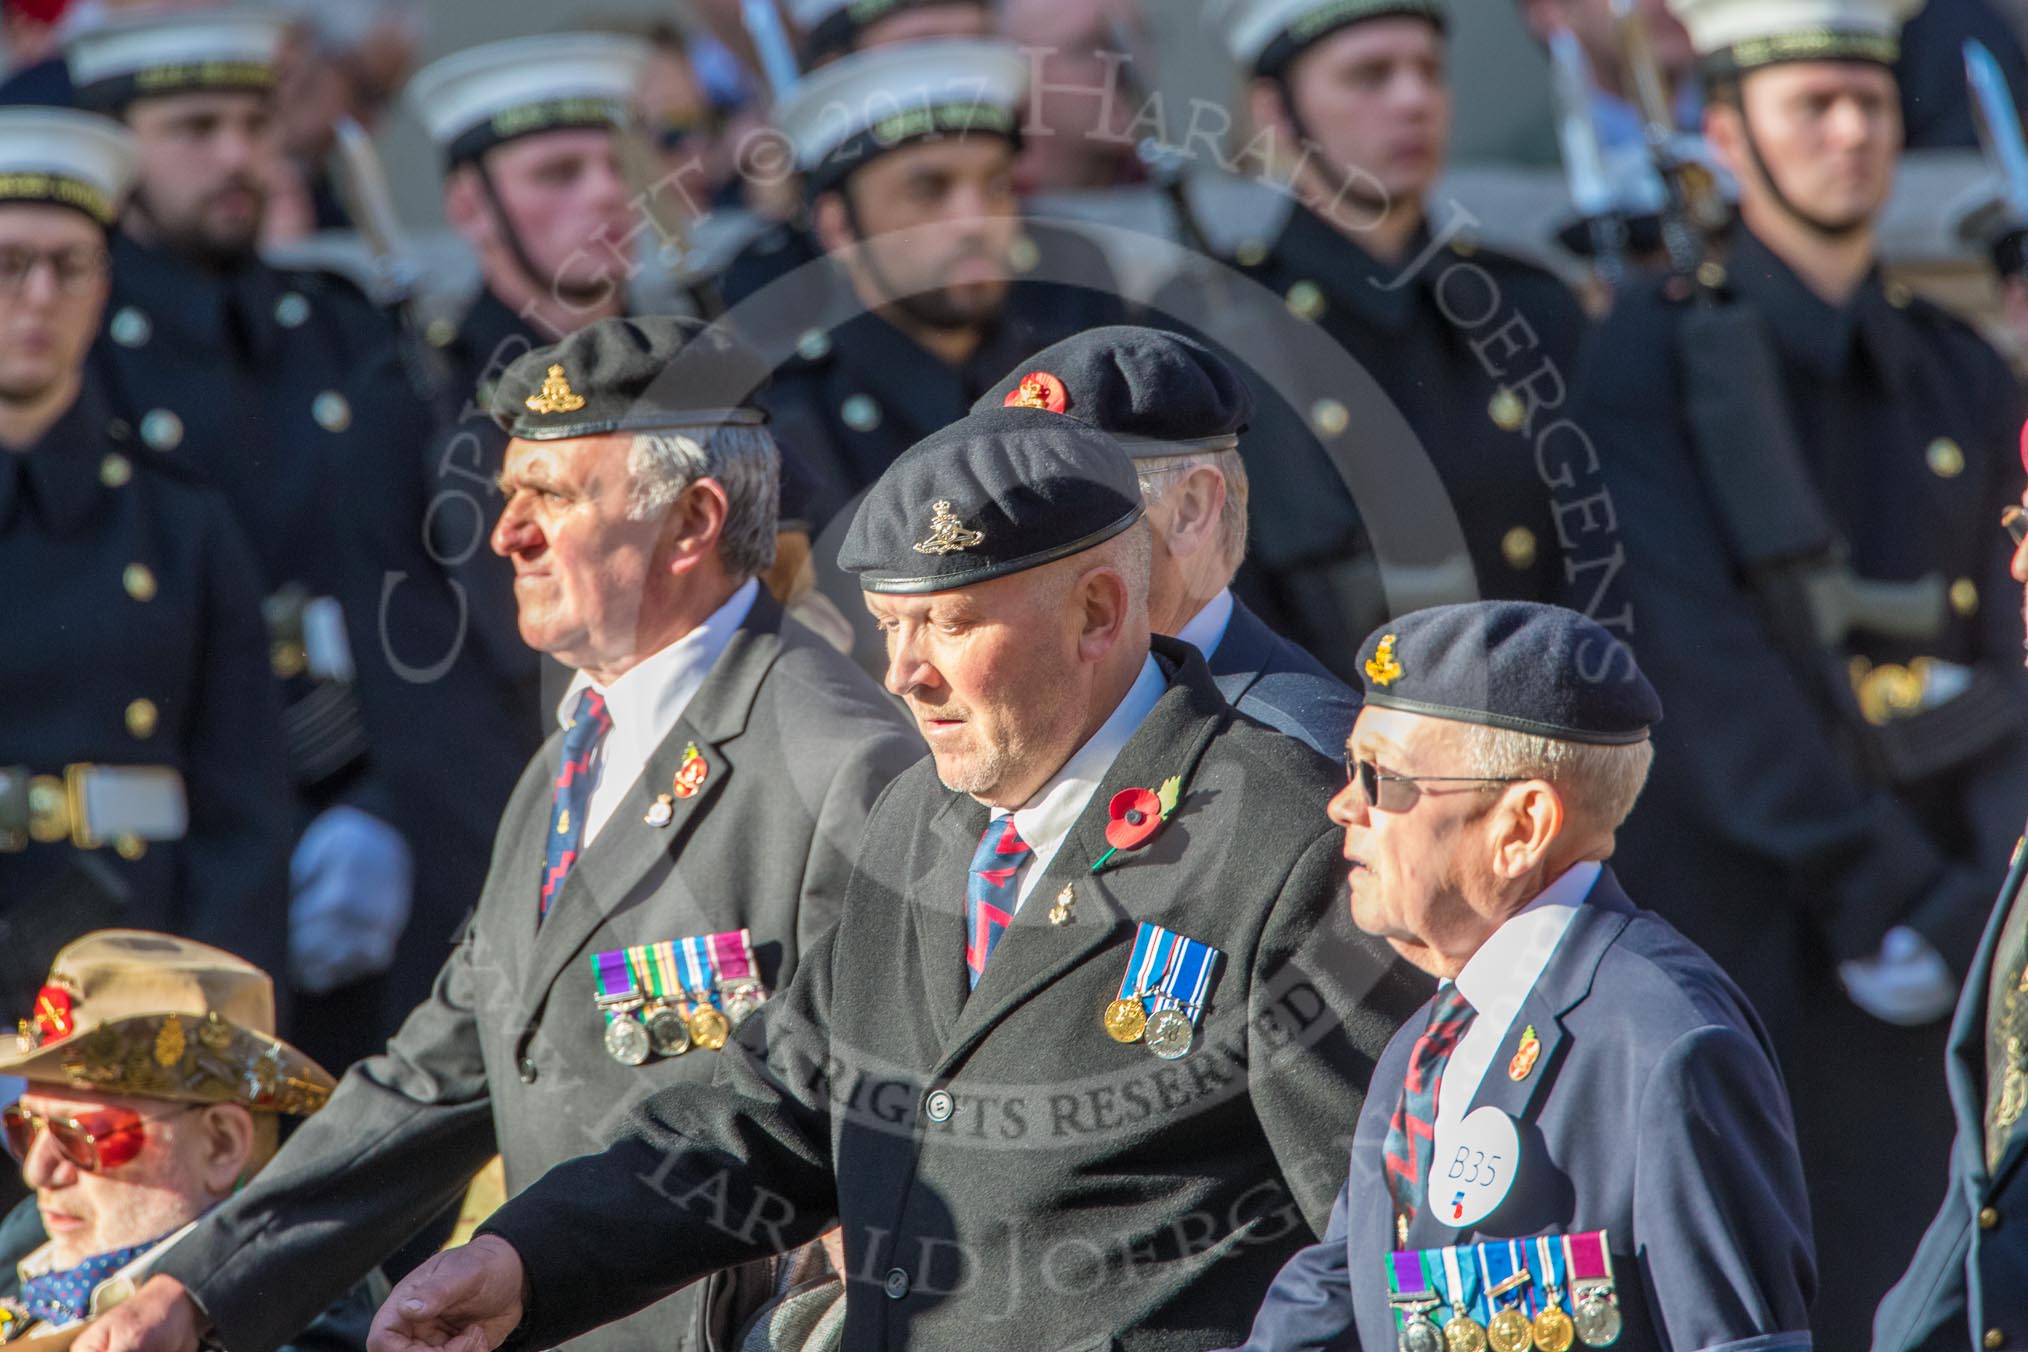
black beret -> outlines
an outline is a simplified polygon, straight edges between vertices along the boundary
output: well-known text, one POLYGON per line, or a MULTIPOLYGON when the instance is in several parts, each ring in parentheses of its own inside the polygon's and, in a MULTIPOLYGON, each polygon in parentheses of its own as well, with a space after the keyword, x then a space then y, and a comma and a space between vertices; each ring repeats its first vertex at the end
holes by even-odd
POLYGON ((1640 743, 1663 714, 1659 698, 1622 642, 1582 613, 1556 606, 1520 601, 1483 601, 1424 609, 1398 617, 1368 637, 1358 651, 1367 707, 1392 709, 1560 740, 1603 745, 1640 743))
POLYGON ((885 470, 862 500, 838 556, 839 567, 858 575, 863 590, 876 593, 916 594, 956 589, 1033 568, 1096 546, 1128 529, 1142 514, 1142 501, 1133 464, 1114 439, 1081 423, 1046 411, 1012 408, 969 415, 914 445, 885 470))
POLYGON ((759 425, 766 416, 752 403, 767 384, 769 371, 763 357, 718 327, 690 317, 655 316, 600 320, 553 345, 528 352, 511 364, 498 382, 493 397, 493 418, 516 438, 548 440, 667 428, 708 428, 730 424, 759 425))
POLYGON ((1152 458, 1232 448, 1252 417, 1252 399, 1237 373, 1202 342, 1149 327, 1120 325, 1087 330, 1035 353, 974 403, 973 413, 1004 406, 1043 408, 1077 418, 1113 435, 1134 458, 1152 458))

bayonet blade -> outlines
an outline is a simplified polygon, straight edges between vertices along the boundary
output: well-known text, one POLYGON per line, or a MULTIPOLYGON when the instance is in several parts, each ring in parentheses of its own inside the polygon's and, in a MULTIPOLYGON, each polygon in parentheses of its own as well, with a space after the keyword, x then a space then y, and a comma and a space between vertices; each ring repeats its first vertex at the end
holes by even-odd
POLYGON ((2019 114, 1999 64, 1988 49, 1975 38, 1964 43, 1967 82, 1971 93, 1978 132, 1988 165, 2000 179, 2011 226, 2028 226, 2028 146, 2025 142, 2019 114))
POLYGON ((1591 115, 1591 84, 1586 60, 1577 38, 1566 28, 1558 28, 1549 39, 1552 68, 1552 87, 1556 106, 1558 139, 1568 187, 1576 209, 1583 218, 1590 219, 1612 212, 1616 205, 1598 136, 1591 115))

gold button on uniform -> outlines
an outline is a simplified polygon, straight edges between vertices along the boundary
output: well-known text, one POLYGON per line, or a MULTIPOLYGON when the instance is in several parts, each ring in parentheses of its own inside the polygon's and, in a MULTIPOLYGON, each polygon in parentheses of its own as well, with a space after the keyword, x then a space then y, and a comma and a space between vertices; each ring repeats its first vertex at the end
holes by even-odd
POLYGON ((1962 617, 1969 617, 1977 611, 1979 604, 1979 594, 1977 586, 1970 578, 1960 577, 1951 584, 1948 592, 1950 604, 1955 613, 1962 617))
POLYGON ((1313 321, 1319 318, 1325 310, 1325 303, 1321 290, 1314 282, 1300 280, 1289 288, 1285 296, 1285 303, 1292 314, 1301 319, 1313 321))
POLYGON ((147 853, 147 843, 137 836, 123 833, 115 838, 114 843, 115 848, 120 857, 128 861, 137 861, 147 853))
POLYGON ((1488 406, 1489 417, 1500 430, 1512 432, 1521 429, 1527 418, 1526 403, 1510 388, 1501 388, 1493 397, 1488 406))
POLYGON ((2004 1332, 1998 1328, 1990 1328, 1983 1334, 1982 1343, 1986 1349, 2001 1349, 2005 1344, 2006 1339, 2004 1332))
POLYGON ((1728 279, 1726 271, 1722 264, 1715 261, 1707 261, 1699 265, 1696 276, 1699 283, 1709 289, 1716 290, 1724 287, 1728 279))
POLYGON ((1912 293, 1907 286, 1899 282, 1889 282, 1884 289, 1886 298, 1891 306, 1897 309, 1906 309, 1912 302, 1912 293))
POLYGON ((448 319, 439 317, 428 322, 425 331, 425 339, 432 347, 443 348, 448 346, 456 339, 458 332, 456 324, 448 319))
POLYGON ((1963 472, 1966 463, 1963 451, 1955 441, 1947 437, 1940 437, 1930 442, 1925 452, 1926 463, 1933 474, 1941 478, 1955 478, 1963 472))
POLYGON ((122 579, 123 587, 132 598, 144 603, 153 599, 157 591, 157 583, 151 569, 143 563, 131 563, 123 570, 122 579))
POLYGON ((1523 526, 1516 526, 1507 531, 1502 539, 1501 546, 1502 555, 1508 566, 1518 571, 1527 570, 1535 563, 1538 551, 1537 539, 1533 531, 1523 526))
POLYGON ((815 362, 821 360, 829 354, 832 349, 832 342, 828 334, 821 328, 812 327, 804 331, 797 339, 796 348, 798 355, 807 361, 815 362))
POLYGON ((2000 1224, 2001 1216, 1997 1209, 1990 1207, 1984 1207, 1978 1214, 1978 1222, 1981 1230, 1993 1230, 2000 1224))
POLYGON ((1025 274, 1033 271, 1041 261, 1040 250, 1031 237, 1023 235, 1015 240, 1009 248, 1008 261, 1011 268, 1016 272, 1025 274))
POLYGON ((1450 247, 1453 253, 1460 258, 1472 258, 1478 251, 1479 245, 1473 237, 1466 235, 1459 235, 1452 240, 1450 247))
POLYGON ((1335 436, 1343 432, 1349 424, 1349 410, 1342 402, 1327 398, 1316 401, 1311 410, 1311 420, 1317 431, 1324 436, 1335 436))
POLYGON ((109 453, 102 460, 100 470, 101 481, 106 487, 116 488, 124 486, 132 479, 132 463, 123 455, 116 453, 109 453))
POLYGON ((1235 261, 1242 267, 1256 267, 1266 259, 1268 252, 1268 246, 1264 241, 1257 239, 1249 239, 1240 243, 1235 252, 1235 261))
POLYGON ((156 705, 145 697, 130 702, 125 711, 125 724, 130 734, 136 739, 144 740, 152 736, 158 725, 159 713, 156 705))

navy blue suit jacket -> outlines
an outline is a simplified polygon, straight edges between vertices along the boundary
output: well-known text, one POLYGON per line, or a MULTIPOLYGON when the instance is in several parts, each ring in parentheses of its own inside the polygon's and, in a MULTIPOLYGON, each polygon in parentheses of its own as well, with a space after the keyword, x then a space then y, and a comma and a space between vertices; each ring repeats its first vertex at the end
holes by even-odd
POLYGON ((1244 715, 1304 743, 1335 762, 1343 758, 1346 742, 1362 703, 1359 694, 1339 680, 1305 650, 1279 635, 1235 597, 1234 607, 1223 638, 1207 662, 1223 698, 1244 715))
POLYGON ((2006 1346, 2017 1346, 2028 1333, 2028 1172, 2021 1167, 2028 1142, 2028 1119, 2017 1123, 1997 1169, 1989 1174, 1985 1165, 1986 1031, 1989 986, 1999 935, 2028 878, 2028 850, 2018 849, 1970 970, 1955 1015, 1946 1062, 1947 1085, 1957 1126, 1947 1193, 1906 1274, 1884 1298, 1874 1318, 1874 1352, 1978 1347, 1986 1331, 2000 1329, 2006 1346))
MULTIPOLYGON (((1816 1277, 1807 1208, 1787 1097, 1760 1021, 1733 983, 1711 960, 1658 916, 1634 908, 1609 870, 1603 872, 1517 1014, 1471 1105, 1495 1105, 1517 1120, 1521 1153, 1510 1193, 1478 1226, 1455 1231, 1424 1209, 1409 1230, 1408 1247, 1418 1248, 1607 1229, 1624 1331, 1613 1352, 1775 1352, 1809 1348, 1808 1308, 1816 1277), (1517 1082, 1505 1070, 1529 1025, 1542 1041, 1534 1071, 1517 1082)), ((1392 1204, 1382 1173, 1383 1143, 1413 1045, 1427 1022, 1427 1009, 1404 1025, 1379 1062, 1355 1135, 1350 1170, 1322 1242, 1295 1255, 1279 1274, 1256 1318, 1249 1349, 1352 1347, 1387 1352, 1397 1344, 1384 1263, 1394 1239, 1392 1204)))

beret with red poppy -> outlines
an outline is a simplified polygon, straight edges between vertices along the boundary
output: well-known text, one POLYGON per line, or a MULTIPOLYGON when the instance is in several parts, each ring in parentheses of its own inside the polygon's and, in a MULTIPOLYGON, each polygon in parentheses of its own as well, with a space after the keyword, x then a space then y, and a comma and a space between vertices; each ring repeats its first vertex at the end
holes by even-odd
POLYGON ((972 405, 973 413, 1003 406, 1040 407, 1084 421, 1114 436, 1134 459, 1147 459, 1234 448, 1253 415, 1252 401, 1244 382, 1229 364, 1198 340, 1145 326, 1115 325, 1088 329, 1031 355, 972 405))

